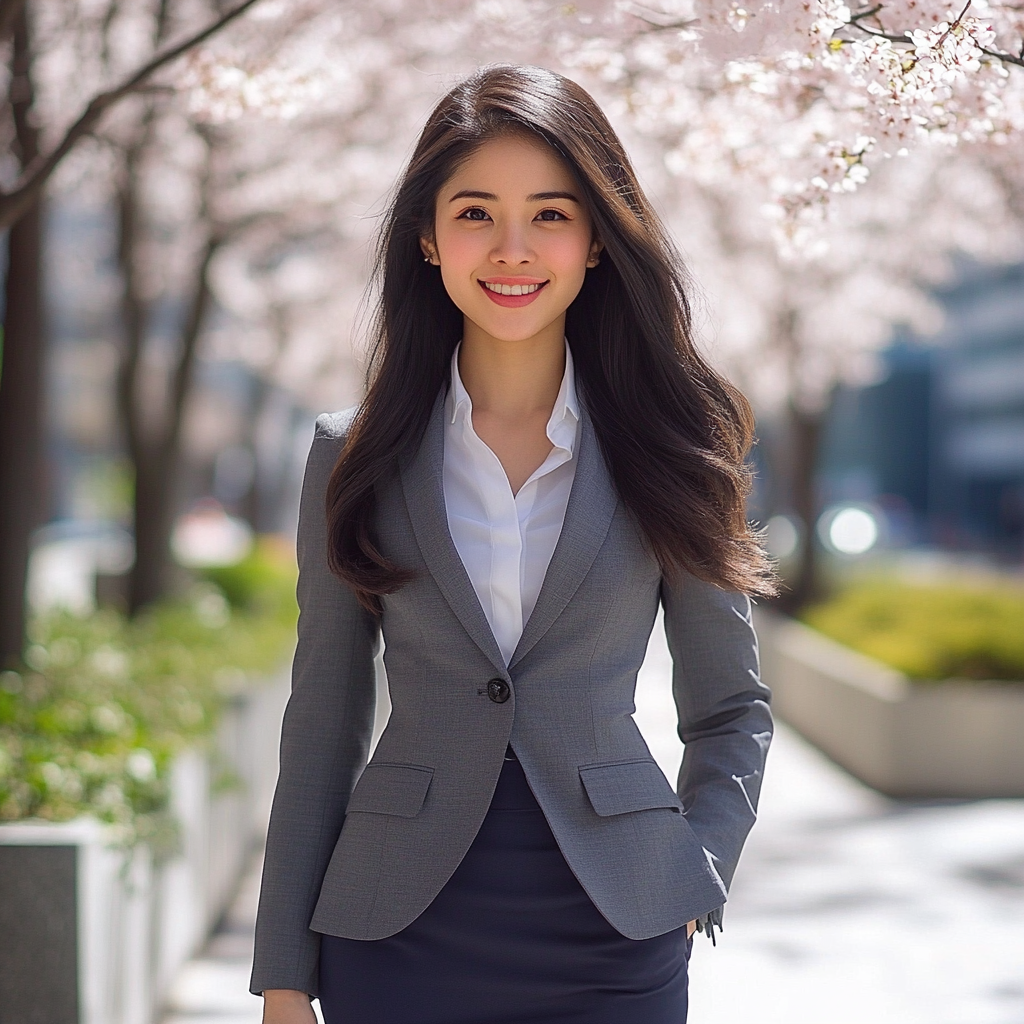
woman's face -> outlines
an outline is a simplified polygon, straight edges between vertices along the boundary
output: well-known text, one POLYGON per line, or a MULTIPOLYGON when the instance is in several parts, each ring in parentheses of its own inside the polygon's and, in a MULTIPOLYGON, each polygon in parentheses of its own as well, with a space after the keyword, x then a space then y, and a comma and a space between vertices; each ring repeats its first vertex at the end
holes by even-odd
POLYGON ((555 152, 542 142, 516 136, 495 139, 482 144, 441 189, 436 202, 434 239, 421 238, 421 248, 440 268, 446 291, 467 319, 492 338, 506 342, 530 339, 553 327, 562 338, 565 311, 581 289, 587 267, 595 265, 601 245, 593 239, 591 222, 571 173, 555 152))

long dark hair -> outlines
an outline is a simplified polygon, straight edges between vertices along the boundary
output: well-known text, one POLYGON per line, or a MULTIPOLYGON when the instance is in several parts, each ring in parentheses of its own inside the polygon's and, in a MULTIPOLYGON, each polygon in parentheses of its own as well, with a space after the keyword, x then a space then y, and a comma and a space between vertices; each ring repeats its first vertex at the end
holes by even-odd
POLYGON ((438 269, 423 262, 419 239, 433 237, 436 196, 460 165, 486 140, 518 133, 542 139, 560 155, 575 176, 604 249, 599 265, 587 271, 582 289, 567 311, 566 334, 573 353, 577 384, 617 491, 667 577, 685 571, 722 587, 761 596, 775 592, 770 565, 744 514, 751 473, 745 459, 753 440, 753 416, 744 397, 708 365, 695 348, 683 264, 642 191, 620 141, 594 100, 578 84, 547 70, 529 66, 491 65, 473 74, 442 98, 427 121, 383 224, 375 271, 379 292, 367 392, 329 482, 327 493, 328 557, 331 569, 352 587, 364 607, 380 614, 382 597, 411 580, 411 571, 386 559, 374 539, 375 486, 420 444, 436 397, 446 384, 452 353, 462 333, 463 315, 448 296, 438 269))

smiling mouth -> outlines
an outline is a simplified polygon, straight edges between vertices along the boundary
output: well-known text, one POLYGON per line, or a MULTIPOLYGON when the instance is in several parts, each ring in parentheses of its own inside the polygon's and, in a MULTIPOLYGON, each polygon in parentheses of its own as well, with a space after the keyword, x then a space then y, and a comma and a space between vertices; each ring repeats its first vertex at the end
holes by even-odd
POLYGON ((482 286, 487 290, 493 293, 509 296, 529 295, 534 293, 544 286, 548 282, 544 282, 533 284, 500 284, 481 281, 482 286))
POLYGON ((501 306, 514 308, 524 306, 533 302, 548 283, 548 281, 517 284, 510 284, 478 280, 480 285, 489 299, 501 306))

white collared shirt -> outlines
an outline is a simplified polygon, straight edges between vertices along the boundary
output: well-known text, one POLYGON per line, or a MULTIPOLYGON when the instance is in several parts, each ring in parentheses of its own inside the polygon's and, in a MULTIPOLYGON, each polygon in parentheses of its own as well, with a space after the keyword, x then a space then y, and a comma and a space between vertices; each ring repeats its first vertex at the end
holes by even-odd
POLYGON ((514 496, 500 460, 476 433, 472 421, 472 402, 458 372, 458 346, 451 362, 451 384, 445 404, 443 486, 449 531, 507 666, 536 603, 560 533, 575 472, 578 431, 580 418, 571 353, 566 342, 563 379, 545 431, 554 448, 514 496))

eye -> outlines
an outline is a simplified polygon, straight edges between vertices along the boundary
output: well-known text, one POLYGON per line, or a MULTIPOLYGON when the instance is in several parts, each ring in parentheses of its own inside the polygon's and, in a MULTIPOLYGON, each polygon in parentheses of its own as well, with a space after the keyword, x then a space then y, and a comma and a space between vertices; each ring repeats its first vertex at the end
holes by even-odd
POLYGON ((557 210, 553 209, 547 209, 541 211, 537 216, 537 218, 545 221, 568 220, 568 219, 564 214, 557 210))
POLYGON ((465 219, 473 221, 483 221, 491 218, 484 209, 477 207, 466 209, 461 213, 457 219, 465 219))

